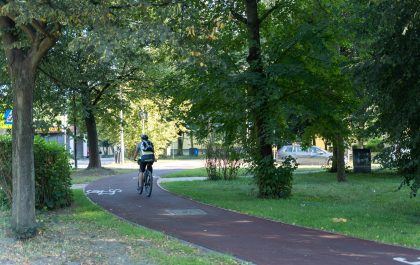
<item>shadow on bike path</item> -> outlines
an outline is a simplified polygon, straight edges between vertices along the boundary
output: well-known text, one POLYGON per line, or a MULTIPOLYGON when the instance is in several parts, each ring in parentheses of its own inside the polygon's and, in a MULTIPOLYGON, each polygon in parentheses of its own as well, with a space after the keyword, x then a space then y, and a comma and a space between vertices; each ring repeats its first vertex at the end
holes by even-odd
MULTIPOLYGON (((148 198, 143 195, 139 195, 136 190, 136 174, 125 174, 95 181, 85 188, 85 192, 90 199, 112 213, 131 222, 153 229, 161 231, 177 238, 257 264, 276 265, 299 265, 303 264, 320 265, 394 265, 403 264, 420 265, 420 251, 418 250, 376 243, 371 241, 357 239, 320 231, 285 224, 228 211, 196 202, 176 196, 158 187, 155 180, 152 196, 148 198)), ((167 170, 155 170, 154 175, 165 174, 167 170)))

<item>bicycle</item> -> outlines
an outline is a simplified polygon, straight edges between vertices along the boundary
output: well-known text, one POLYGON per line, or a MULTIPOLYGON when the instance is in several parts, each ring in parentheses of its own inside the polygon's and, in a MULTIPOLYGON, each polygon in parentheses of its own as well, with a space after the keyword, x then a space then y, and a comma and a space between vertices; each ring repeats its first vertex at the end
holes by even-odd
POLYGON ((150 197, 152 192, 153 186, 153 178, 151 166, 152 168, 152 166, 149 162, 146 167, 145 171, 143 175, 143 177, 141 180, 141 171, 139 172, 138 177, 138 182, 137 180, 139 194, 141 195, 143 192, 143 188, 145 191, 145 193, 147 197, 150 197))

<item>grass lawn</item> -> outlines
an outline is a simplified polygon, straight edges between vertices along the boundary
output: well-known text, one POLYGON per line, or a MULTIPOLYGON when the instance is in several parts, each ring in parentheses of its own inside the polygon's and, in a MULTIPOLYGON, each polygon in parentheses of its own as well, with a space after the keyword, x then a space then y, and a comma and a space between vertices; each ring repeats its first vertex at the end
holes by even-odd
MULTIPOLYGON (((184 170, 172 173, 171 173, 161 176, 161 178, 170 178, 191 177, 207 177, 207 173, 205 168, 199 168, 195 169, 192 169, 184 170)), ((294 172, 299 172, 297 173, 310 171, 312 172, 315 171, 325 171, 324 169, 318 168, 299 168, 294 172)), ((245 176, 251 174, 245 168, 241 168, 240 170, 239 168, 239 176, 245 176)))
POLYGON ((397 190, 401 180, 397 175, 389 173, 359 174, 348 174, 348 181, 344 183, 337 183, 334 174, 321 172, 321 173, 295 174, 294 179, 293 194, 291 198, 283 200, 263 199, 256 199, 256 187, 249 178, 243 178, 233 181, 208 181, 174 182, 161 183, 169 190, 202 202, 252 215, 280 221, 286 223, 319 229, 371 240, 410 247, 420 249, 420 198, 410 198, 408 189, 397 190))
POLYGON ((71 172, 72 184, 82 184, 89 183, 96 180, 103 178, 112 176, 117 175, 130 173, 138 171, 138 169, 120 169, 100 168, 102 169, 98 169, 90 170, 82 169, 74 170, 71 172))
POLYGON ((241 264, 231 257, 218 254, 180 242, 158 232, 130 224, 115 217, 88 201, 81 190, 74 190, 75 202, 71 207, 55 211, 38 213, 37 218, 40 225, 39 234, 32 239, 21 241, 13 239, 9 232, 8 221, 11 212, 5 211, 0 211, 0 264, 129 264, 151 265, 156 264, 195 264, 241 264))

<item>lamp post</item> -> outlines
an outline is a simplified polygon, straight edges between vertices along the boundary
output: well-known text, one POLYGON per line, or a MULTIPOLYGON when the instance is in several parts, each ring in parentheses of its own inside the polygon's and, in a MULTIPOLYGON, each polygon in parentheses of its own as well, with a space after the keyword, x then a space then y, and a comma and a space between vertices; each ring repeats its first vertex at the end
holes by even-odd
POLYGON ((120 109, 120 123, 121 121, 120 128, 120 158, 119 162, 122 164, 124 164, 125 151, 124 144, 124 129, 123 125, 124 121, 123 118, 124 118, 122 109, 121 111, 120 109))
POLYGON ((139 118, 141 119, 142 123, 142 136, 144 133, 144 129, 145 121, 147 121, 148 117, 148 112, 142 109, 139 113, 139 118))

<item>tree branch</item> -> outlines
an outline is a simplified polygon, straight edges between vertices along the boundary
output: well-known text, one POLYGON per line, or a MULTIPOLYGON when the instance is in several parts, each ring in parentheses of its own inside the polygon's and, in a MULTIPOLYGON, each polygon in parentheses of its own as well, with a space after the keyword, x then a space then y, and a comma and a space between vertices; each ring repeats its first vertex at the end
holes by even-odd
POLYGON ((60 24, 58 23, 54 23, 54 28, 49 32, 46 31, 45 26, 39 23, 34 23, 37 24, 36 29, 41 32, 46 36, 42 38, 40 35, 41 33, 37 32, 35 40, 33 41, 30 53, 32 59, 31 61, 32 67, 37 67, 44 56, 48 51, 51 47, 53 47, 59 36, 60 32, 60 24))
POLYGON ((99 90, 95 97, 94 102, 93 100, 92 106, 95 106, 100 100, 106 89, 110 87, 111 85, 111 83, 107 83, 103 86, 102 90, 99 90))
POLYGON ((15 48, 13 46, 18 40, 18 38, 13 34, 13 30, 15 27, 15 22, 8 17, 6 16, 0 16, 0 30, 3 31, 2 41, 4 46, 5 54, 8 60, 9 60, 8 65, 12 65, 17 56, 23 58, 23 54, 22 51, 15 48))
POLYGON ((47 37, 51 37, 49 32, 46 31, 45 26, 46 25, 43 25, 38 21, 34 19, 32 21, 32 25, 37 31, 42 33, 47 37))
MULTIPOLYGON (((32 42, 33 40, 34 42, 36 32, 34 28, 31 25, 27 24, 19 24, 19 28, 28 35, 32 42)), ((12 14, 7 14, 7 18, 8 16, 16 25, 16 17, 11 15, 12 14)))
POLYGON ((63 86, 67 88, 71 88, 72 87, 68 84, 67 84, 61 80, 46 71, 41 67, 39 67, 40 72, 47 76, 53 83, 60 87, 63 86))
POLYGON ((274 11, 280 7, 280 2, 277 2, 276 4, 269 9, 259 18, 259 22, 261 23, 274 11))
POLYGON ((238 21, 246 25, 247 23, 247 19, 243 16, 234 10, 233 5, 230 9, 230 11, 233 17, 238 21))

